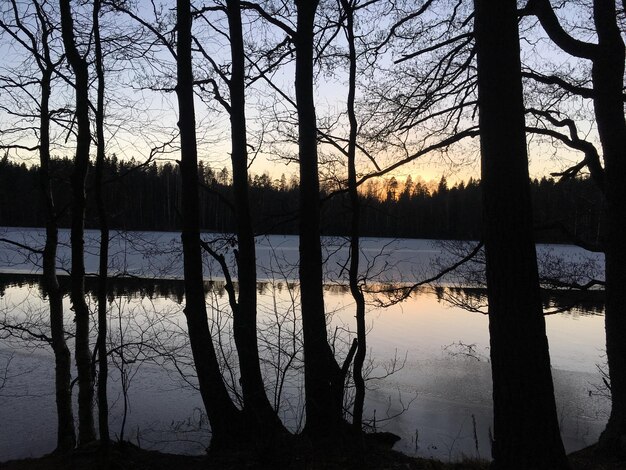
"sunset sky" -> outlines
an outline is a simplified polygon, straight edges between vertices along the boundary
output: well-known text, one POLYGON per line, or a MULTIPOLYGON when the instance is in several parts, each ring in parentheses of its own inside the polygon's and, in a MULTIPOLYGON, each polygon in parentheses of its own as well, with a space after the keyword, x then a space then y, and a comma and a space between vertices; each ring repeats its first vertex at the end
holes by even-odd
MULTIPOLYGON (((172 55, 161 47, 146 61, 139 58, 111 62, 107 75, 107 152, 123 159, 173 161, 178 159, 177 140, 177 104, 173 88, 175 70, 172 55)), ((297 174, 298 168, 295 162, 297 131, 294 125, 293 106, 259 79, 248 89, 247 110, 251 165, 250 171, 257 174, 268 173, 272 179, 297 174)), ((479 138, 466 140, 449 148, 445 153, 435 152, 391 172, 390 176, 403 181, 409 174, 414 180, 437 181, 444 175, 451 182, 480 176, 479 138)), ((197 132, 200 158, 216 170, 229 166, 229 122, 227 114, 212 98, 211 90, 205 90, 198 93, 196 101, 197 132)), ((322 68, 316 80, 316 107, 320 128, 326 122, 338 121, 333 128, 345 136, 345 116, 339 119, 332 117, 345 112, 346 88, 346 71, 338 66, 331 71, 322 68)), ((36 105, 23 95, 13 97, 3 92, 0 106, 0 145, 18 144, 28 146, 36 144, 37 136, 28 123, 30 119, 21 119, 9 113, 14 109, 36 113, 36 105), (18 132, 9 131, 20 127, 25 128, 18 132)), ((564 71, 577 68, 584 71, 587 66, 556 52, 553 45, 539 33, 536 25, 529 19, 521 22, 522 44, 523 62, 539 67, 551 64, 564 71)), ((578 161, 579 155, 536 136, 528 135, 531 177, 539 177, 564 169, 578 161)), ((17 70, 25 78, 35 68, 31 57, 5 32, 0 35, 0 77, 13 77, 17 70)), ((223 37, 206 30, 198 20, 200 38, 204 47, 222 64, 228 64, 228 48, 223 37)), ((58 156, 73 156, 73 141, 67 130, 57 126, 53 128, 52 154, 58 156)), ((293 100, 293 65, 289 62, 271 76, 273 83, 293 100)), ((593 125, 590 121, 592 114, 589 103, 573 102, 569 106, 583 124, 582 134, 595 141, 593 125)), ((63 81, 57 78, 52 98, 52 107, 69 108, 73 107, 73 96, 63 81)), ((137 31, 137 25, 120 15, 114 15, 105 24, 108 35, 120 31, 137 31)), ((376 159, 382 168, 405 156, 402 151, 379 148, 375 150, 376 159)), ((404 137, 408 154, 420 149, 420 138, 427 132, 425 125, 404 137)), ((576 15, 576 11, 561 10, 571 30, 576 31, 585 15, 576 15)), ((22 150, 10 150, 9 156, 29 163, 38 160, 36 153, 22 150)), ((334 175, 342 174, 340 157, 333 157, 339 162, 322 171, 334 175)), ((58 31, 51 42, 53 54, 57 56, 62 52, 58 31)), ((198 62, 196 77, 212 76, 206 64, 198 62)), ((367 174, 373 167, 367 159, 361 156, 360 174, 367 174)), ((256 33, 251 18, 245 27, 248 35, 245 39, 251 41, 256 33)), ((364 78, 358 85, 357 100, 367 95, 364 78)), ((321 159, 329 159, 334 151, 320 144, 321 159)), ((391 63, 392 56, 386 55, 380 61, 391 63)), ((32 85, 29 89, 33 96, 37 96, 37 88, 32 85)), ((223 18, 215 17, 215 24, 223 26, 223 18)), ((8 23, 11 12, 7 10, 3 14, 8 23)), ((530 94, 527 99, 531 107, 535 98, 530 94)), ((148 19, 151 9, 141 9, 148 19)), ((341 47, 343 40, 339 34, 337 41, 341 47)), ((172 14, 164 10, 164 18, 172 14)), ((365 20, 363 28, 371 27, 365 20)), ((581 37, 587 41, 595 38, 581 37)))

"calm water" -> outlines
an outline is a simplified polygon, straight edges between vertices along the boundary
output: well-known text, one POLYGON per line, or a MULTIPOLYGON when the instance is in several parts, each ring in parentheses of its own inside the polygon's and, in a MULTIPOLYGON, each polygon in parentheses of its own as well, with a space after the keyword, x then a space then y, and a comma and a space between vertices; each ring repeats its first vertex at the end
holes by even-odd
MULTIPOLYGON (((473 309, 485 303, 480 291, 443 288, 421 290, 402 303, 381 309, 371 304, 368 314, 370 359, 366 413, 372 427, 397 433, 403 437, 396 448, 410 454, 456 460, 463 455, 489 457, 489 428, 492 420, 487 316, 457 306, 471 304, 473 309)), ((209 435, 190 364, 182 310, 181 283, 156 281, 142 282, 116 283, 110 297, 111 345, 117 348, 112 360, 110 392, 113 435, 120 435, 124 404, 121 377, 128 378, 128 413, 124 436, 142 446, 175 452, 202 453, 209 435)), ((567 450, 582 448, 596 440, 607 418, 609 402, 598 390, 601 379, 596 367, 603 364, 604 330, 601 301, 589 297, 583 307, 546 316, 561 429, 567 450)), ((6 379, 0 393, 0 460, 42 455, 54 449, 55 421, 52 358, 48 349, 37 343, 26 344, 16 337, 4 337, 0 342, 0 371, 8 364, 6 379)), ((284 280, 259 284, 259 336, 268 393, 286 424, 294 430, 301 426, 303 410, 298 287, 286 275, 284 280)), ((48 313, 39 287, 25 277, 11 279, 0 277, 0 317, 36 330, 48 313)), ((330 331, 340 363, 355 331, 352 299, 344 286, 334 285, 326 287, 326 303, 330 318, 330 331)), ((218 281, 206 285, 214 335, 221 338, 218 348, 225 364, 235 364, 227 303, 222 284, 218 281)), ((572 297, 546 296, 546 304, 558 309, 575 301, 572 297)), ((225 373, 236 394, 236 376, 225 373)), ((66 298, 67 328, 73 328, 66 298)))

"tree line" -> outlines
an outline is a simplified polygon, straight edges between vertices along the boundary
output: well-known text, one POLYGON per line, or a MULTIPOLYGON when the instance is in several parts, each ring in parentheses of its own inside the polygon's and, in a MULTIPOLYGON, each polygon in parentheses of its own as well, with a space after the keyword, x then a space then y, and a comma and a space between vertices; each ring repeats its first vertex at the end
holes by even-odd
MULTIPOLYGON (((393 177, 367 181, 359 190, 362 207, 359 231, 363 236, 468 240, 479 240, 481 232, 481 201, 480 180, 474 178, 449 185, 443 176, 437 184, 414 180, 408 175, 404 180, 393 177)), ((123 161, 113 157, 104 161, 103 176, 107 188, 105 205, 116 208, 110 214, 110 228, 121 230, 175 231, 180 229, 180 204, 181 182, 178 164, 141 164, 133 160, 123 161)), ((576 243, 581 240, 596 244, 601 240, 600 225, 603 198, 594 183, 588 177, 559 180, 549 177, 531 180, 530 185, 537 242, 576 243)), ((29 166, 4 158, 0 162, 0 226, 41 227, 45 225, 45 207, 38 191, 38 165, 29 166)), ((253 226, 256 234, 297 234, 297 208, 294 204, 300 191, 296 176, 273 179, 267 174, 249 176, 248 181, 253 203, 253 226)), ((227 167, 217 171, 201 163, 198 170, 200 185, 200 226, 203 231, 232 233, 235 229, 234 213, 225 201, 232 197, 232 181, 227 167)), ((321 187, 322 207, 322 231, 325 235, 344 236, 350 233, 346 215, 350 213, 350 204, 346 195, 329 183, 321 187)), ((69 178, 73 161, 66 159, 51 159, 51 172, 55 181, 54 196, 61 207, 69 205, 69 178)), ((97 209, 92 197, 87 201, 86 228, 97 228, 97 209)), ((70 227, 69 210, 59 218, 59 227, 70 227)), ((94 173, 92 165, 87 180, 87 188, 93 187, 94 173)))

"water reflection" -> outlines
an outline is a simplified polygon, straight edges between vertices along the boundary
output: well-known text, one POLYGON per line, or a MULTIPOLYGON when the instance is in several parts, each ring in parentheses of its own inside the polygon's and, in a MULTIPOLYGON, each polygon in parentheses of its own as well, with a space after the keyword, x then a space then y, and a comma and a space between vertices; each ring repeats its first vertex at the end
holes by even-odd
MULTIPOLYGON (((489 457, 489 430, 492 422, 488 327, 486 315, 475 314, 486 309, 486 293, 483 289, 422 288, 403 302, 384 308, 369 307, 368 315, 369 337, 368 388, 366 411, 370 426, 395 432, 403 437, 397 448, 408 453, 453 460, 463 455, 489 457)), ((182 307, 184 292, 182 281, 132 278, 112 278, 109 285, 111 341, 124 344, 125 355, 136 362, 125 371, 135 375, 130 390, 131 413, 126 434, 146 446, 174 452, 202 453, 209 434, 198 413, 202 405, 194 385, 193 369, 189 360, 182 307), (183 381, 178 371, 188 374, 183 381)), ((553 314, 546 317, 557 400, 566 449, 571 451, 594 442, 603 427, 609 405, 596 388, 601 382, 595 367, 603 362, 603 296, 601 292, 543 292, 545 309, 553 314)), ((0 460, 42 454, 54 448, 54 398, 51 392, 53 363, 50 354, 6 341, 0 343, 1 358, 13 356, 11 367, 15 374, 0 402, 4 422, 0 434, 0 460)), ((259 283, 259 339, 268 392, 285 423, 297 430, 303 419, 301 355, 298 284, 284 281, 259 283)), ((0 311, 4 318, 24 318, 28 314, 46 322, 45 288, 39 276, 2 274, 0 278, 0 311)), ((355 331, 353 304, 347 286, 333 283, 324 289, 334 345, 340 362, 355 331)), ((225 364, 236 364, 224 282, 207 282, 207 300, 212 316, 212 326, 225 364)), ((110 393, 113 431, 121 423, 119 380, 113 377, 110 393)), ((95 297, 95 278, 87 278, 86 287, 90 297, 95 297)), ((228 375, 229 384, 236 393, 238 381, 236 375, 228 375)), ((68 329, 72 328, 69 305, 66 298, 68 329)), ((61 277, 62 287, 69 289, 68 278, 61 277)))
MULTIPOLYGON (((184 298, 184 281, 179 279, 155 279, 132 277, 113 277, 108 280, 108 301, 121 297, 132 299, 148 297, 149 299, 162 298, 182 303, 184 298)), ((546 314, 565 312, 582 315, 596 315, 604 313, 604 290, 555 290, 543 289, 541 295, 546 314)), ((437 286, 412 293, 413 298, 426 290, 432 289, 438 300, 448 302, 471 311, 486 313, 487 293, 485 288, 437 286)), ((48 295, 41 274, 0 273, 0 296, 4 295, 7 288, 14 286, 37 287, 42 296, 48 295)), ((257 293, 262 296, 274 290, 281 294, 285 291, 297 289, 298 284, 294 282, 279 281, 275 282, 257 282, 257 293)), ((205 289, 222 297, 226 295, 225 282, 221 280, 205 281, 205 289)), ((344 295, 349 294, 349 285, 335 283, 324 286, 326 294, 344 295)), ((88 295, 95 295, 97 291, 97 278, 88 276, 85 280, 85 289, 88 295)), ((70 295, 70 276, 58 276, 60 286, 64 295, 70 295)), ((384 286, 372 290, 380 291, 384 290, 384 286)), ((235 289, 238 283, 234 281, 235 289)))
MULTIPOLYGON (((568 290, 542 289, 541 295, 544 311, 546 315, 564 312, 579 315, 596 315, 604 313, 605 294, 603 290, 568 290)), ((474 311, 487 314, 487 292, 485 288, 449 287, 435 287, 434 290, 439 300, 446 301, 470 311, 474 311)))

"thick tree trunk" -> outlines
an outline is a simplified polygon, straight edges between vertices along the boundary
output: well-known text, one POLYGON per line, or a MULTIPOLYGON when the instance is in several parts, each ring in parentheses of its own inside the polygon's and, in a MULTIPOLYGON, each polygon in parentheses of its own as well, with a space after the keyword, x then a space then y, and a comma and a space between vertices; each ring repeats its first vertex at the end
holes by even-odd
POLYGON ((97 87, 96 120, 97 146, 95 177, 95 194, 100 230, 99 271, 97 299, 98 309, 98 335, 97 339, 98 361, 98 385, 97 389, 98 405, 98 424, 101 443, 106 447, 109 443, 108 398, 107 394, 108 372, 108 360, 106 339, 107 333, 107 292, 109 236, 108 218, 103 195, 103 171, 105 155, 104 134, 104 99, 105 79, 100 34, 99 18, 101 6, 100 0, 95 0, 93 7, 93 21, 96 62, 97 87))
POLYGON ((199 224, 199 187, 198 174, 191 48, 191 30, 192 20, 189 0, 177 0, 177 81, 176 92, 178 97, 181 150, 182 212, 182 239, 184 262, 185 306, 184 312, 187 320, 189 337, 203 402, 212 428, 211 449, 217 449, 234 445, 244 435, 240 413, 231 400, 222 378, 208 323, 204 289, 202 259, 199 224))
POLYGON ((542 25, 552 40, 565 51, 577 57, 588 59, 592 62, 592 74, 594 110, 603 153, 604 165, 604 185, 600 187, 605 197, 603 240, 605 255, 605 285, 606 295, 605 318, 607 358, 611 383, 612 409, 607 426, 600 438, 600 448, 605 452, 626 452, 626 369, 626 311, 626 292, 623 287, 626 280, 626 248, 624 244, 624 234, 626 230, 626 186, 623 181, 626 174, 626 127, 623 104, 623 85, 625 66, 625 46, 618 26, 615 0, 594 0, 594 22, 598 39, 598 44, 577 41, 563 30, 548 0, 533 0, 531 10, 540 20, 542 25))
POLYGON ((553 388, 548 347, 539 288, 535 248, 532 233, 532 220, 519 54, 519 44, 515 0, 475 0, 475 32, 477 48, 484 221, 483 225, 486 257, 494 407, 494 442, 493 447, 494 467, 505 469, 551 469, 568 468, 559 430, 553 388))
POLYGON ((624 238, 626 233, 626 186, 623 181, 626 174, 626 124, 622 99, 625 62, 625 48, 616 19, 615 0, 594 0, 594 17, 598 38, 598 53, 593 61, 592 76, 594 91, 594 108, 605 164, 605 232, 604 236, 606 295, 605 318, 607 356, 611 386, 612 408, 607 426, 600 439, 600 445, 605 451, 626 453, 626 289, 626 246, 624 238))
POLYGON ((296 53, 296 73, 295 84, 298 113, 300 176, 300 192, 299 243, 300 263, 299 270, 304 343, 306 411, 306 421, 305 432, 314 439, 324 439, 336 434, 341 420, 341 403, 337 403, 339 397, 336 380, 338 367, 328 344, 323 293, 323 281, 320 230, 320 212, 317 146, 317 127, 313 93, 313 32, 315 15, 318 4, 317 0, 296 0, 297 14, 297 29, 295 41, 296 53))
MULTIPOLYGON (((623 201, 626 200, 626 187, 622 177, 617 178, 616 175, 626 175, 626 168, 622 168, 620 173, 606 172, 606 204, 605 263, 606 295, 605 314, 606 348, 611 389, 612 407, 607 426, 600 438, 600 448, 611 453, 626 453, 626 296, 626 248, 624 244, 624 235, 626 231, 626 208, 623 201)), ((622 154, 626 144, 625 138, 619 147, 622 154)), ((622 159, 617 165, 624 167, 626 162, 622 159)), ((607 170, 611 166, 605 156, 607 170)))
POLYGON ((76 148, 73 173, 71 178, 72 196, 71 247, 71 299, 75 315, 76 334, 75 339, 75 352, 79 386, 78 401, 79 427, 78 444, 82 447, 95 439, 93 412, 93 383, 89 342, 89 330, 90 316, 85 297, 84 280, 85 275, 84 256, 84 224, 86 201, 85 184, 89 163, 89 152, 91 137, 89 117, 88 76, 88 67, 84 58, 80 56, 75 45, 72 14, 69 0, 60 0, 62 35, 67 58, 75 76, 76 110, 75 109, 77 127, 76 148))
POLYGON ((240 4, 239 0, 227 0, 226 4, 229 24, 232 64, 232 71, 229 84, 231 101, 230 108, 231 134, 232 151, 231 156, 233 176, 233 192, 236 217, 236 229, 238 252, 237 260, 239 288, 239 297, 233 310, 234 336, 239 359, 245 414, 251 425, 258 429, 260 438, 267 439, 273 434, 284 431, 283 426, 268 400, 261 373, 257 337, 256 251, 248 191, 248 162, 245 105, 245 81, 244 50, 240 4))

